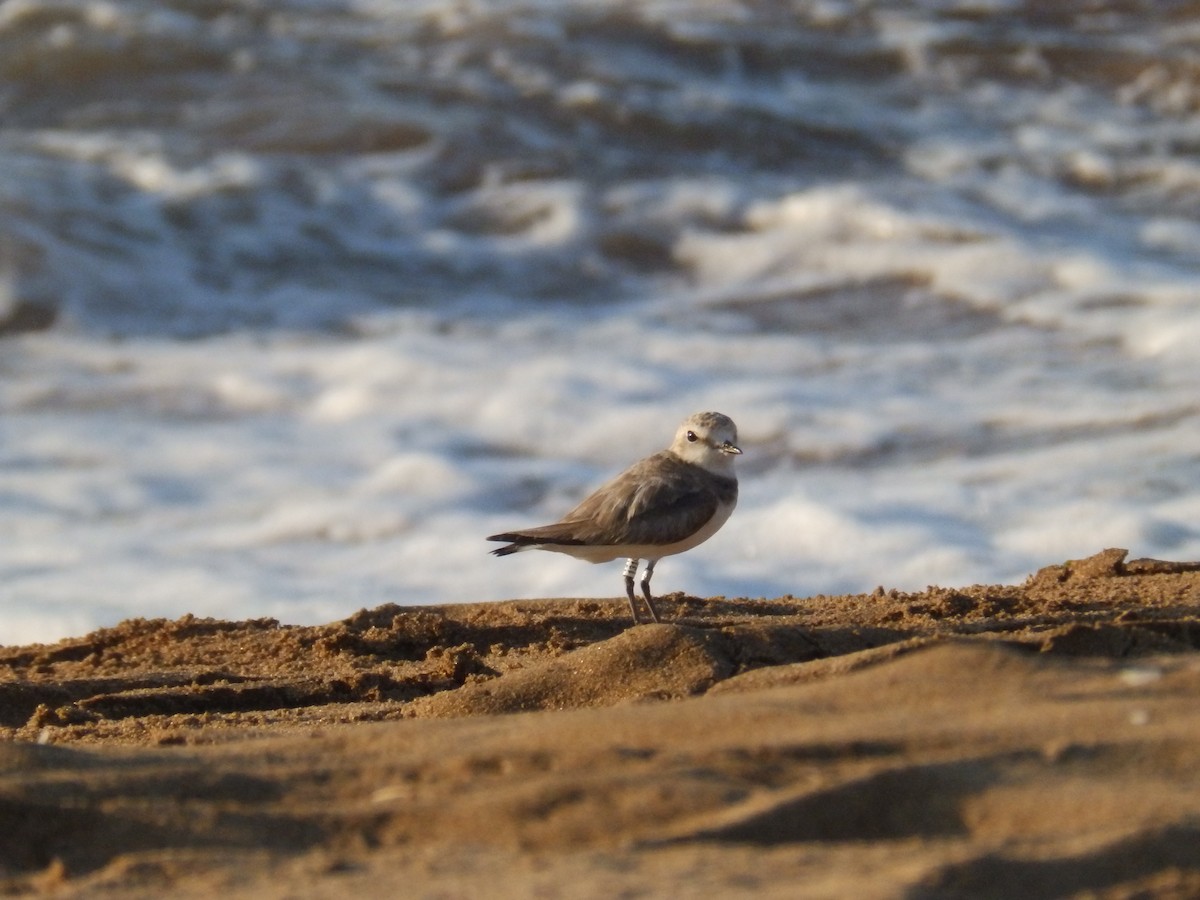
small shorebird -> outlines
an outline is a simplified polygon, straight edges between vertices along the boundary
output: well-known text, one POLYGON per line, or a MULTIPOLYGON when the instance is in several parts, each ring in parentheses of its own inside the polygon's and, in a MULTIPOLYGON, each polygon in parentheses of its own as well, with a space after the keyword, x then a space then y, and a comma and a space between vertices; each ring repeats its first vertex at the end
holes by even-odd
POLYGON ((491 553, 502 556, 528 549, 555 551, 594 563, 627 557, 624 575, 626 590, 635 625, 640 621, 634 591, 634 579, 641 559, 648 563, 639 582, 653 622, 660 621, 650 593, 650 582, 656 563, 663 557, 687 551, 713 536, 729 517, 736 504, 738 489, 732 458, 740 453, 734 421, 719 413, 705 412, 693 415, 681 424, 670 448, 639 461, 586 498, 557 523, 489 536, 486 540, 510 542, 491 553))

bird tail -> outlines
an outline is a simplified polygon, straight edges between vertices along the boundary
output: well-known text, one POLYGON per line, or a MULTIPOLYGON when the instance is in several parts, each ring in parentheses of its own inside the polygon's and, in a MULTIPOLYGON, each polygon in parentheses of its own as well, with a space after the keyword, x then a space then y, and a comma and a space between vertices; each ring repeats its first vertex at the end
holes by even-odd
POLYGON ((530 549, 535 545, 534 541, 526 536, 516 533, 504 533, 486 537, 487 541, 504 541, 511 542, 506 545, 490 551, 493 556, 506 556, 523 550, 530 549))
MULTIPOLYGON (((505 546, 489 551, 496 556, 503 556, 541 546, 559 545, 568 546, 584 543, 577 539, 555 537, 553 534, 542 534, 540 528, 527 533, 519 532, 503 533, 490 536, 485 540, 510 542, 505 546)), ((552 526, 547 526, 545 530, 549 531, 552 526)))

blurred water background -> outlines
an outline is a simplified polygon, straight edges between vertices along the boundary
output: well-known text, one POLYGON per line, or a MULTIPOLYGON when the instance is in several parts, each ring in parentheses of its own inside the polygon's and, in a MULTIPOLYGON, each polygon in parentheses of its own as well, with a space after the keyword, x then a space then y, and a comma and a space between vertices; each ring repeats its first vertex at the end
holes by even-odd
POLYGON ((551 520, 632 460, 663 447, 687 413, 715 408, 738 421, 743 446, 741 503, 729 525, 705 547, 659 566, 656 590, 758 597, 1021 580, 1036 567, 1117 545, 1146 556, 1200 559, 1200 2, 921 0, 910 2, 674 0, 4 0, 0 5, 0 644, 55 640, 132 616, 276 617, 291 624, 331 621, 364 606, 620 594, 619 563, 594 567, 548 553, 493 560, 485 534, 551 520))

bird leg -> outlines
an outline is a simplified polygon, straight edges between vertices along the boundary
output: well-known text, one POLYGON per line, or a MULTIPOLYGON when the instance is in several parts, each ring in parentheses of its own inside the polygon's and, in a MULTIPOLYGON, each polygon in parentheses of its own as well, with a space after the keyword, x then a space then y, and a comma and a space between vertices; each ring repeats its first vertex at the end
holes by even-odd
POLYGON ((632 616, 635 625, 640 623, 634 592, 634 576, 636 575, 639 561, 637 558, 628 558, 624 571, 624 579, 632 616))
POLYGON ((640 580, 642 591, 653 621, 657 623, 661 621, 654 606, 650 589, 650 582, 657 560, 652 559, 647 561, 647 565, 640 580))

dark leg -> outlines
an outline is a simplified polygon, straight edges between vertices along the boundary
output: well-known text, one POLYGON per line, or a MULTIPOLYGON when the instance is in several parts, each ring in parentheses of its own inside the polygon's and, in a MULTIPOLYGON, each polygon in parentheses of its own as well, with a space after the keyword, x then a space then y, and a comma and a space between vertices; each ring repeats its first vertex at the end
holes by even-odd
POLYGON ((641 585, 646 604, 650 612, 653 621, 657 623, 661 621, 654 606, 650 589, 650 582, 657 560, 649 560, 641 578, 641 585))
POLYGON ((639 560, 635 558, 629 558, 624 570, 624 579, 634 625, 640 624, 634 591, 634 577, 636 574, 639 560))

